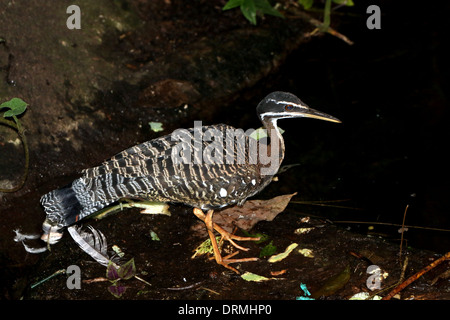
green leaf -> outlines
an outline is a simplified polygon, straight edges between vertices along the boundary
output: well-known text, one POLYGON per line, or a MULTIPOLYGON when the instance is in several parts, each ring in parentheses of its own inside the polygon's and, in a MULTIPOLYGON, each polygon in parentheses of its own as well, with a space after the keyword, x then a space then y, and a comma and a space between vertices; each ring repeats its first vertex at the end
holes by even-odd
POLYGON ((263 14, 261 15, 267 14, 279 17, 284 18, 284 16, 270 4, 268 0, 229 0, 221 10, 227 10, 235 8, 240 7, 242 13, 247 20, 255 26, 257 22, 256 18, 258 13, 263 14))
POLYGON ((305 9, 307 10, 311 8, 313 4, 314 0, 298 0, 298 3, 301 4, 304 8, 305 9))
POLYGON ((251 24, 256 25, 256 9, 255 2, 252 0, 243 0, 241 5, 240 7, 241 11, 246 19, 250 21, 251 24))
POLYGON ((3 115, 6 119, 6 117, 10 117, 19 115, 23 113, 26 109, 28 105, 28 104, 21 99, 19 98, 13 98, 10 100, 5 102, 0 105, 0 109, 5 108, 11 109, 7 111, 3 115))
POLYGON ((133 258, 127 262, 120 267, 118 271, 118 274, 121 279, 127 280, 135 276, 136 274, 136 269, 134 261, 134 258, 133 258))
MULTIPOLYGON (((208 238, 208 239, 204 241, 195 249, 194 248, 194 253, 191 259, 193 259, 197 256, 198 256, 210 253, 212 254, 213 253, 213 249, 210 238, 208 238)), ((220 248, 220 236, 216 236, 216 241, 219 245, 219 250, 220 248)))
POLYGON ((223 10, 227 10, 235 8, 242 5, 243 0, 229 0, 222 9, 223 10))
POLYGON ((152 230, 150 232, 151 240, 154 241, 160 241, 160 239, 157 234, 157 233, 152 230))
POLYGON ((269 241, 271 242, 264 247, 263 247, 259 255, 260 258, 267 256, 272 255, 276 252, 277 248, 277 247, 273 245, 273 241, 269 241))
POLYGON ((121 258, 126 254, 116 245, 114 245, 113 244, 112 249, 115 253, 116 254, 121 258))
POLYGON ((150 129, 154 132, 159 132, 164 130, 163 125, 161 122, 149 122, 150 129))
POLYGON ((348 6, 354 6, 354 4, 352 0, 331 0, 335 3, 338 4, 342 4, 348 6))
POLYGON ((254 0, 257 11, 260 10, 262 14, 267 14, 275 16, 282 18, 284 18, 284 16, 269 3, 268 0, 254 0))

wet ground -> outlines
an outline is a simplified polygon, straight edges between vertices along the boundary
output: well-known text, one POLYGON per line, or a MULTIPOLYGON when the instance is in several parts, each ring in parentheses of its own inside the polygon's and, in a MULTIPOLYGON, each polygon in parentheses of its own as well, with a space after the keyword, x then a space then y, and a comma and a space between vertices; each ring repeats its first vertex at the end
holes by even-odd
MULTIPOLYGON (((383 20, 382 30, 366 30, 364 7, 349 9, 350 16, 337 17, 340 30, 356 43, 350 46, 328 35, 301 46, 278 69, 253 73, 265 76, 238 87, 223 100, 223 105, 205 112, 179 109, 174 116, 167 116, 167 110, 160 107, 125 111, 120 109, 134 92, 146 101, 153 101, 148 94, 154 87, 125 86, 119 81, 111 92, 105 91, 94 97, 106 105, 114 105, 104 116, 83 106, 82 115, 72 115, 73 121, 82 123, 94 116, 97 125, 106 118, 112 119, 104 129, 91 128, 98 133, 90 146, 106 142, 93 150, 85 143, 77 150, 58 142, 64 140, 87 139, 90 127, 80 125, 76 135, 54 135, 54 147, 46 146, 47 154, 33 163, 35 174, 19 197, 2 197, 2 235, 1 240, 2 296, 9 299, 116 299, 107 291, 108 281, 90 282, 105 275, 105 268, 95 263, 77 247, 68 235, 49 252, 38 255, 25 254, 20 245, 12 242, 14 228, 21 227, 24 232, 38 231, 43 218, 38 198, 53 188, 67 183, 85 166, 93 165, 122 149, 112 133, 121 135, 128 146, 141 139, 155 135, 135 127, 135 116, 144 122, 151 119, 167 120, 168 128, 191 126, 191 120, 208 119, 211 123, 224 122, 243 128, 259 127, 253 108, 268 91, 281 90, 295 92, 311 106, 339 117, 344 123, 339 126, 307 120, 279 122, 286 131, 286 164, 301 163, 284 173, 257 197, 266 199, 281 194, 299 192, 285 211, 272 222, 259 222, 251 232, 267 234, 270 240, 262 244, 244 243, 251 250, 238 256, 258 256, 262 248, 271 240, 279 253, 292 243, 313 250, 314 258, 307 258, 295 251, 280 263, 269 263, 266 256, 259 261, 239 264, 236 268, 243 273, 247 271, 273 279, 261 282, 250 282, 202 257, 191 259, 193 249, 205 239, 191 229, 197 222, 190 209, 180 205, 172 206, 172 217, 140 215, 138 210, 129 210, 103 220, 90 222, 105 234, 111 246, 116 243, 136 264, 137 274, 152 285, 133 279, 122 281, 128 287, 122 299, 294 299, 302 294, 299 284, 304 283, 313 294, 330 281, 337 289, 324 292, 322 299, 345 299, 358 292, 367 291, 367 267, 373 263, 389 274, 382 287, 392 285, 399 279, 405 255, 409 258, 406 276, 410 276, 435 260, 449 249, 448 232, 410 228, 405 237, 401 260, 398 227, 375 225, 368 238, 366 221, 401 224, 405 207, 409 204, 406 225, 448 229, 448 184, 443 177, 447 163, 442 146, 447 144, 445 119, 448 114, 448 97, 443 88, 448 86, 443 31, 434 15, 446 11, 441 8, 401 8, 382 4, 383 20), (31 289, 31 285, 70 265, 78 265, 81 270, 81 290, 67 290, 65 275, 59 275, 31 289), (295 203, 299 201, 349 199, 349 201, 333 203, 334 207, 321 207, 295 203), (298 227, 313 227, 309 233, 300 235, 293 233, 298 227), (52 163, 47 175, 41 168, 53 157, 59 165, 52 163), (161 241, 153 241, 149 231, 156 231, 161 241), (308 224, 300 220, 306 216, 313 217, 308 224), (330 223, 344 220, 362 223, 330 223), (334 278, 349 275, 345 282, 334 278), (74 165, 73 154, 81 155, 74 165), (356 258, 351 252, 359 254, 365 258, 356 258), (279 275, 270 275, 275 271, 285 272, 279 275), (115 150, 105 155, 105 149, 115 150)), ((174 1, 170 11, 165 10, 153 24, 164 24, 161 35, 141 33, 125 37, 122 42, 106 41, 100 52, 111 64, 124 59, 130 69, 156 61, 189 45, 189 39, 228 31, 246 25, 238 13, 228 13, 222 24, 216 22, 220 12, 205 4, 185 7, 174 1), (184 23, 192 23, 189 28, 179 28, 184 23)), ((449 299, 449 278, 438 279, 448 268, 448 261, 433 270, 402 292, 402 298, 431 299, 449 299)), ((158 11, 163 2, 151 5, 135 0, 142 18, 158 11)), ((180 83, 187 95, 166 102, 174 105, 186 99, 199 99, 189 84, 180 83)), ((203 86, 201 92, 216 92, 217 85, 203 86)), ((1 165, 6 166, 12 158, 4 158, 2 153, 1 165)), ((210 83, 220 78, 209 74, 210 83)), ((44 132, 48 134, 52 125, 47 125, 44 132)), ((155 86, 164 89, 165 81, 155 86)), ((1 177, 9 180, 12 174, 1 177)), ((7 142, 2 149, 11 147, 7 142)))
MULTIPOLYGON (((249 243, 239 243, 251 249, 246 253, 239 253, 238 257, 259 256, 262 249, 271 241, 277 248, 277 253, 282 252, 292 243, 299 243, 298 248, 282 261, 273 263, 268 262, 268 257, 262 257, 260 261, 236 264, 241 276, 203 257, 192 259, 193 251, 207 236, 198 237, 191 227, 198 223, 191 211, 183 207, 174 207, 173 217, 140 215, 137 210, 129 210, 112 218, 91 223, 107 236, 110 245, 118 245, 126 254, 124 261, 134 257, 138 276, 149 282, 150 286, 135 279, 121 280, 121 284, 127 287, 122 299, 187 299, 191 300, 212 299, 292 300, 304 295, 299 285, 304 283, 313 295, 331 278, 342 274, 349 267, 348 280, 333 281, 324 292, 322 299, 345 299, 361 291, 367 291, 366 282, 369 276, 366 271, 370 264, 375 264, 390 275, 383 283, 383 287, 395 284, 400 276, 401 264, 398 259, 399 244, 391 244, 378 237, 368 237, 350 233, 341 228, 319 220, 312 220, 308 223, 300 222, 304 215, 295 210, 295 204, 272 222, 259 222, 251 233, 264 233, 269 239, 261 244, 249 243), (272 279, 260 282, 250 282, 240 278, 246 271, 272 279), (312 250, 314 258, 305 257, 296 251, 304 248, 312 250), (308 234, 297 235, 294 231, 299 228, 313 228, 308 234), (370 260, 357 259, 351 252, 359 253, 370 260), (157 234, 161 241, 152 241, 151 230, 157 234), (271 272, 282 272, 272 276, 271 272), (123 225, 127 226, 125 233, 123 225)), ((109 281, 90 282, 106 275, 106 268, 93 261, 76 246, 67 234, 62 242, 53 248, 51 253, 45 253, 35 267, 39 272, 28 279, 34 283, 69 265, 74 264, 80 267, 82 283, 80 290, 68 290, 66 285, 67 275, 59 275, 25 293, 27 299, 115 299, 108 291, 109 281)), ((443 279, 431 287, 427 283, 445 271, 446 266, 440 266, 403 293, 404 298, 413 296, 417 299, 448 299, 448 295, 441 293, 448 290, 448 284, 443 279)), ((412 250, 405 253, 409 259, 409 272, 417 271, 437 258, 436 253, 412 250)), ((226 246, 223 251, 236 249, 226 246)))

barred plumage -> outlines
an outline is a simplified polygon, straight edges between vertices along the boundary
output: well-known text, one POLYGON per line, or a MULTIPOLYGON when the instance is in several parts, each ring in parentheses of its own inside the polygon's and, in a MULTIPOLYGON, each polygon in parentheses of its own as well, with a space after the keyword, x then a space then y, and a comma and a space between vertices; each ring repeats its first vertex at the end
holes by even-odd
MULTIPOLYGON (((134 146, 119 153, 99 166, 84 170, 81 177, 64 187, 47 193, 40 199, 47 215, 43 227, 45 234, 56 231, 72 224, 123 198, 131 198, 180 203, 204 210, 220 208, 228 205, 241 204, 269 184, 284 158, 284 143, 277 126, 277 119, 299 117, 309 117, 338 122, 339 120, 310 108, 292 94, 281 92, 274 92, 261 101, 257 108, 257 113, 268 133, 271 143, 269 148, 264 148, 264 144, 251 138, 242 131, 223 124, 176 130, 171 134, 134 146)), ((197 216, 206 222, 204 214, 199 211, 193 211, 197 216)), ((221 264, 233 269, 221 260, 221 264)), ((218 226, 212 226, 218 231, 218 226)))
MULTIPOLYGON (((41 198, 41 202, 47 214, 47 219, 50 224, 59 228, 70 225, 123 198, 134 198, 165 202, 179 202, 204 209, 219 208, 228 204, 241 203, 248 197, 254 194, 260 186, 259 164, 249 165, 247 160, 242 164, 173 163, 172 149, 179 141, 173 140, 171 134, 132 147, 121 152, 99 166, 89 169, 83 170, 82 176, 63 188, 52 191, 41 198)), ((227 131, 236 130, 232 127, 226 125, 202 126, 202 135, 210 129, 218 130, 225 136, 227 131)), ((245 148, 236 142, 235 153, 245 148)), ((189 129, 185 131, 192 135, 195 129, 189 129)), ((208 141, 203 141, 203 148, 208 147, 208 141)))

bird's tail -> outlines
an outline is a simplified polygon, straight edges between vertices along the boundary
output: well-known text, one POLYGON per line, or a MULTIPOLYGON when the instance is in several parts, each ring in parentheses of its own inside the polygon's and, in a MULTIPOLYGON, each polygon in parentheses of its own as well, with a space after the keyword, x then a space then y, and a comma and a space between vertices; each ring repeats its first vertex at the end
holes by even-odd
POLYGON ((60 228, 70 225, 77 221, 80 213, 83 211, 83 207, 77 196, 76 192, 72 185, 78 180, 75 181, 61 188, 52 191, 46 194, 41 197, 41 203, 46 213, 46 219, 50 225, 60 228))
POLYGON ((52 232, 56 232, 64 227, 69 226, 117 201, 121 198, 122 194, 114 191, 114 187, 123 183, 116 175, 105 175, 87 179, 82 177, 63 187, 52 191, 46 194, 41 197, 41 203, 46 213, 46 219, 43 224, 44 235, 52 232))

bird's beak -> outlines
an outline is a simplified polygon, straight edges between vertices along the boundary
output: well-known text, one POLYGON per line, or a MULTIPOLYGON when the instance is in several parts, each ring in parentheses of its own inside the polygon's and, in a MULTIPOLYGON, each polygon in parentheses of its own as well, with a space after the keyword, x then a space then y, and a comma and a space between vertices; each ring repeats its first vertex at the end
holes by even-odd
POLYGON ((301 110, 295 110, 294 112, 296 117, 304 117, 311 118, 328 121, 337 123, 341 123, 342 122, 338 119, 330 115, 316 110, 309 107, 301 110))

